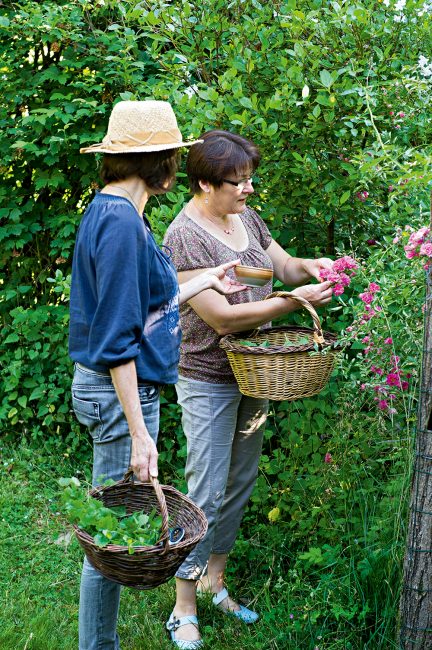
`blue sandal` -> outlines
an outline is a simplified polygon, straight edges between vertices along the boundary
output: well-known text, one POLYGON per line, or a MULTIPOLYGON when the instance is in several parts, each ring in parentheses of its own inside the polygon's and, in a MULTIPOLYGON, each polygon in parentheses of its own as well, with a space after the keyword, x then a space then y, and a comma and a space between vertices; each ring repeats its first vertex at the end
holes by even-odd
POLYGON ((195 650, 202 647, 203 643, 202 639, 192 641, 190 640, 177 639, 175 636, 175 631, 182 626, 189 624, 194 624, 198 629, 198 621, 197 616, 193 615, 181 617, 176 617, 173 611, 169 619, 166 624, 166 627, 170 634, 172 642, 181 650, 195 650))
POLYGON ((253 624, 259 619, 259 615, 255 612, 242 605, 241 604, 239 610, 226 609, 220 606, 220 604, 223 600, 229 596, 228 592, 226 588, 224 589, 214 596, 212 600, 213 604, 218 607, 219 610, 228 615, 234 616, 243 622, 247 624, 253 624))

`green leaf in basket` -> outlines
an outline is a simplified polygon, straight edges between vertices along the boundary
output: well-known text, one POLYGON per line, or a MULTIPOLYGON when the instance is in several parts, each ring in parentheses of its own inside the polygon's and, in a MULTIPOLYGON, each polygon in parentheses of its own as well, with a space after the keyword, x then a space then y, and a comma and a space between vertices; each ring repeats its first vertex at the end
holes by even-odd
POLYGON ((86 488, 75 479, 62 478, 59 482, 63 488, 63 493, 61 497, 61 509, 71 523, 76 524, 94 538, 96 545, 103 547, 110 543, 114 543, 123 546, 127 546, 129 553, 134 553, 133 546, 148 546, 153 545, 157 542, 161 535, 162 518, 158 515, 154 507, 151 512, 139 511, 127 514, 125 505, 118 505, 107 508, 102 501, 90 496, 86 488))
POLYGON ((97 533, 93 538, 96 545, 100 547, 104 547, 110 543, 110 539, 106 537, 103 533, 97 533))
POLYGON ((245 340, 240 340, 237 342, 241 345, 248 347, 257 347, 260 345, 256 342, 245 340))
POLYGON ((270 342, 267 340, 263 341, 259 346, 259 347, 264 348, 268 348, 270 346, 270 342))
POLYGON ((284 343, 284 347, 288 347, 299 346, 308 345, 310 340, 306 337, 299 336, 299 337, 293 340, 286 339, 284 343))

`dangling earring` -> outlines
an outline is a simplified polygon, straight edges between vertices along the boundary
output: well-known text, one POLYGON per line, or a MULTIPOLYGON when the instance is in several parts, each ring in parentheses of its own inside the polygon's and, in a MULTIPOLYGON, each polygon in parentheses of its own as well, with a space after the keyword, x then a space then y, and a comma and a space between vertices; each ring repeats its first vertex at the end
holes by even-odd
POLYGON ((209 201, 207 196, 205 196, 204 201, 205 204, 208 204, 209 201))

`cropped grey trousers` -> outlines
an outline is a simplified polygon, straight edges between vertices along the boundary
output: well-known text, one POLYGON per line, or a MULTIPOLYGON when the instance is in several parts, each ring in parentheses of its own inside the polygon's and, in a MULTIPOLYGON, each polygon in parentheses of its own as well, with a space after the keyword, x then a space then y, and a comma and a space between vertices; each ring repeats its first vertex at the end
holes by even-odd
POLYGON ((197 580, 205 570, 210 554, 227 554, 234 545, 243 514, 256 480, 268 407, 268 400, 246 397, 240 393, 237 384, 215 384, 180 377, 176 387, 178 401, 182 408, 182 423, 187 442, 186 477, 189 497, 202 508, 208 520, 208 531, 204 538, 187 557, 175 575, 179 578, 197 580))

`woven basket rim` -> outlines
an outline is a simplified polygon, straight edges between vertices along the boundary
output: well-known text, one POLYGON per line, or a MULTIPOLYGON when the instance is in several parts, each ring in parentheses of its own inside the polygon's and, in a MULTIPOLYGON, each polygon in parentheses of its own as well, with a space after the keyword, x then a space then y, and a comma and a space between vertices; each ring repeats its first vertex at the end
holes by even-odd
MULTIPOLYGON (((269 354, 292 354, 316 351, 316 343, 312 342, 307 344, 293 346, 277 345, 270 345, 264 348, 260 347, 249 347, 236 342, 240 339, 253 341, 254 339, 250 337, 250 333, 240 333, 242 332, 223 336, 219 341, 219 345, 223 350, 243 354, 250 354, 259 356, 269 354)), ((309 334, 313 335, 315 330, 311 328, 299 326, 292 326, 280 325, 261 330, 257 333, 261 336, 275 332, 295 332, 309 334)), ((337 340, 337 335, 323 330, 324 341, 324 345, 318 344, 319 352, 329 348, 334 351, 341 348, 341 344, 337 340)))

